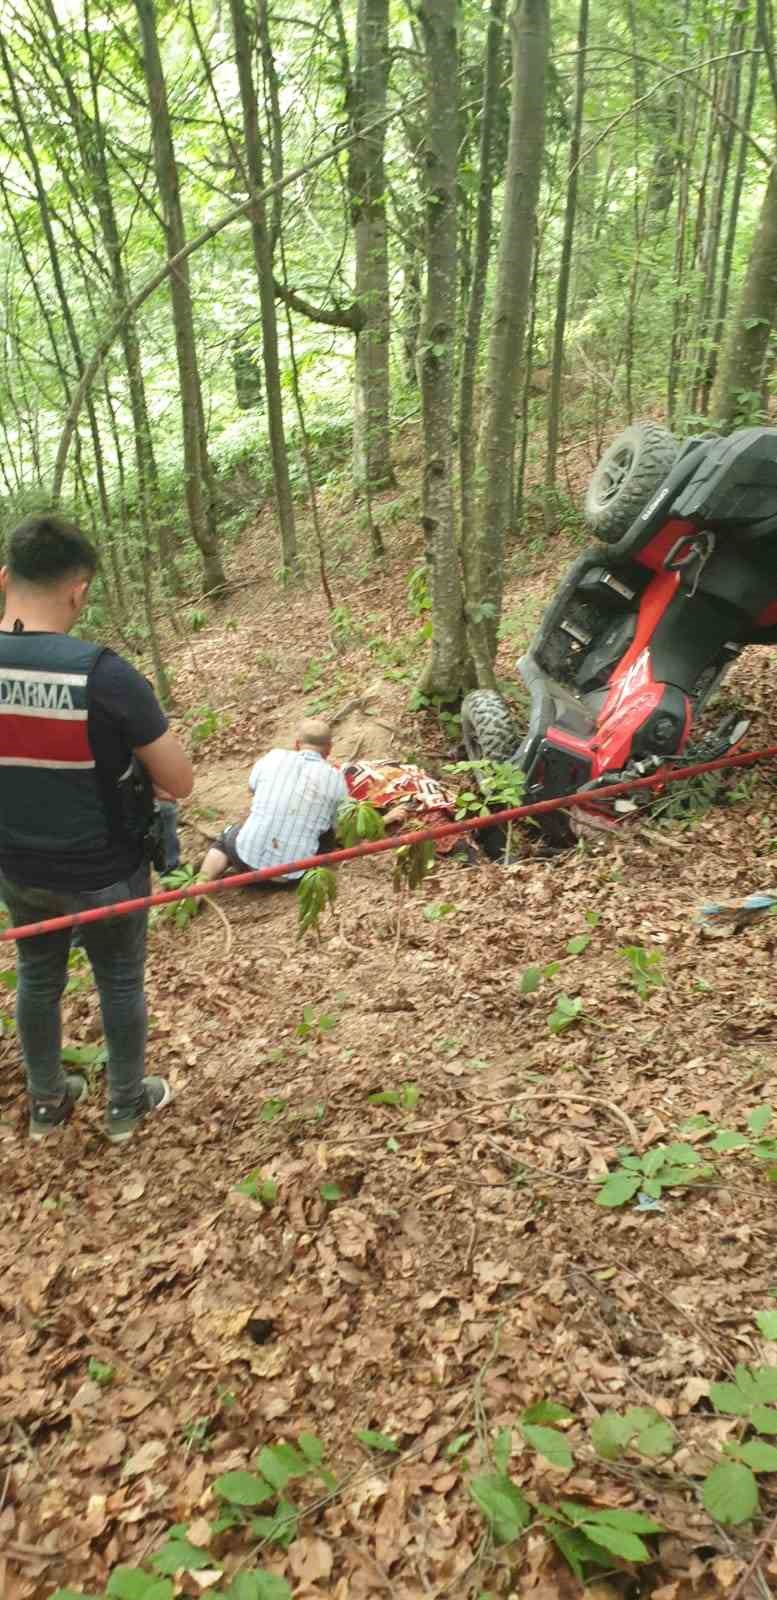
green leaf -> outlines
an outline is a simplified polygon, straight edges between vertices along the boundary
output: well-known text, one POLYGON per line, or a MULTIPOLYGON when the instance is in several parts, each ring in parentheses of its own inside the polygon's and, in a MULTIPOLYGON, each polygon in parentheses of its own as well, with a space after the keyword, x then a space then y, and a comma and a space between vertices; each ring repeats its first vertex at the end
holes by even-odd
POLYGON ((216 1495, 232 1504, 249 1507, 257 1506, 274 1497, 275 1491, 264 1479, 253 1473, 238 1469, 225 1473, 215 1480, 213 1487, 216 1495))
POLYGON ((777 1447, 766 1443, 761 1440, 753 1440, 743 1444, 729 1445, 729 1453, 734 1454, 755 1472, 777 1472, 777 1447))
POLYGON ((457 1435, 446 1447, 445 1454, 448 1459, 454 1459, 465 1450, 467 1446, 471 1441, 474 1436, 473 1432, 470 1430, 457 1435))
POLYGON ((359 1442, 369 1449, 387 1453, 397 1453, 399 1448, 395 1440, 380 1432, 368 1429, 355 1430, 355 1436, 359 1442))
POLYGON ((495 1472, 481 1475, 469 1483, 469 1492, 490 1527, 494 1539, 497 1544, 508 1543, 518 1538, 531 1521, 531 1507, 517 1486, 505 1473, 495 1472))
POLYGON ((759 1499, 757 1483, 753 1473, 745 1464, 727 1463, 715 1467, 705 1480, 702 1489, 702 1501, 705 1509, 712 1518, 723 1525, 738 1525, 752 1518, 758 1509, 759 1499))
POLYGON ((636 1534, 624 1529, 589 1521, 582 1525, 582 1532, 593 1542, 619 1557, 632 1562, 643 1562, 650 1559, 650 1553, 646 1545, 636 1534))
POLYGON ((767 1310, 756 1313, 756 1322, 763 1336, 768 1340, 777 1340, 777 1311, 767 1310))
POLYGON ((251 1519, 251 1531, 259 1538, 268 1540, 285 1548, 297 1537, 298 1527, 298 1515, 296 1507, 287 1500, 281 1498, 275 1512, 270 1516, 260 1516, 251 1519))
POLYGON ((545 1424, 574 1419, 574 1414, 567 1406, 551 1400, 544 1399, 525 1409, 521 1415, 521 1423, 530 1424, 545 1424))
POLYGON ((339 1185, 334 1182, 322 1184, 319 1191, 322 1199, 328 1203, 333 1203, 343 1197, 343 1192, 339 1185))
POLYGON ((406 1109, 414 1109, 417 1105, 420 1095, 420 1090, 418 1084, 411 1082, 407 1082, 402 1085, 401 1098, 401 1104, 406 1109))
POLYGON ((369 1104, 376 1105, 399 1106, 402 1100, 402 1096, 399 1090, 387 1090, 371 1093, 368 1097, 369 1104))
POLYGON ((641 1175, 617 1170, 604 1181, 596 1196, 596 1204, 603 1207, 618 1207, 627 1203, 639 1190, 642 1182, 641 1175))
POLYGON ((521 978, 519 986, 520 993, 526 995, 536 992, 539 987, 542 980, 542 974, 539 968, 533 966, 526 969, 521 978))
POLYGON ((89 1361, 87 1367, 88 1376, 101 1387, 107 1387, 111 1385, 115 1377, 115 1368, 111 1365, 102 1362, 93 1356, 89 1361))
POLYGON ((509 1462, 512 1454, 513 1444, 512 1429, 503 1426, 498 1432, 493 1442, 492 1451, 494 1463, 499 1472, 506 1473, 509 1462))
POLYGON ((647 1177, 652 1177, 660 1172, 666 1161, 666 1146, 660 1145, 649 1149, 641 1160, 642 1170, 647 1177))
POLYGON ((708 1148, 716 1153, 720 1153, 744 1147, 747 1143, 745 1137, 733 1130, 719 1129, 715 1137, 710 1143, 708 1148))
POLYGON ((572 956, 576 956, 584 953, 591 941, 591 934, 582 934, 572 937, 568 942, 566 948, 568 954, 572 956))
POLYGON ((445 902, 437 903, 433 902, 426 905, 423 910, 424 921, 435 922, 440 920, 444 917, 457 911, 455 904, 445 902))
POLYGON ((695 1166, 699 1164, 700 1157, 697 1151, 693 1146, 686 1143, 676 1142, 666 1147, 665 1154, 667 1162, 679 1166, 695 1166))
POLYGON ((777 1435, 777 1409, 764 1405, 754 1405, 750 1415, 751 1424, 758 1432, 773 1436, 777 1435))
POLYGON ((106 1586, 106 1595, 112 1600, 143 1600, 149 1588, 158 1581, 155 1575, 124 1565, 119 1565, 112 1571, 106 1586))
POLYGON ((287 1101, 277 1098, 271 1098, 264 1101, 260 1109, 259 1116, 261 1122, 270 1124, 286 1109, 287 1101))
POLYGON ((617 1460, 627 1448, 635 1430, 633 1424, 625 1417, 609 1409, 599 1415, 594 1421, 590 1430, 591 1442, 597 1454, 605 1460, 617 1460))
POLYGON ((558 1035, 574 1024, 579 1018, 583 1009, 583 1002, 581 997, 572 998, 563 993, 557 996, 555 1006, 548 1019, 548 1025, 553 1035, 558 1035))
POLYGON ((278 1492, 282 1491, 291 1479, 304 1476, 310 1471, 310 1464, 301 1453, 292 1445, 283 1443, 273 1446, 266 1446, 260 1451, 256 1464, 258 1470, 266 1481, 278 1492))
POLYGON ((752 1386, 752 1392, 755 1398, 762 1402, 771 1403, 777 1402, 777 1368, 763 1367, 754 1370, 750 1375, 752 1386))
POLYGON ((663 1526, 644 1513, 618 1508, 610 1508, 594 1511, 589 1508, 585 1508, 584 1522, 618 1528, 635 1533, 654 1534, 663 1532, 663 1526))
POLYGON ((655 1459, 670 1455, 675 1447, 675 1436, 673 1428, 666 1420, 659 1418, 639 1433, 635 1442, 635 1447, 640 1454, 651 1459, 655 1459))
POLYGON ((258 1571, 238 1573, 233 1580, 227 1592, 227 1600, 293 1600, 293 1593, 286 1580, 273 1574, 256 1570, 258 1571))
POLYGON ((710 1385, 709 1396, 716 1410, 724 1414, 747 1417, 752 1407, 752 1399, 736 1384, 729 1382, 717 1382, 710 1385))
MULTIPOLYGON (((213 1558, 208 1552, 192 1544, 185 1539, 169 1539, 151 1559, 151 1564, 156 1571, 164 1575, 172 1576, 181 1571, 196 1571, 213 1565, 213 1558)), ((134 1600, 134 1596, 126 1596, 121 1600, 134 1600)))
POLYGON ((570 1471, 574 1464, 574 1459, 567 1441, 558 1431, 552 1428, 525 1424, 521 1425, 522 1434, 528 1444, 553 1465, 570 1471))
POLYGON ((580 1530, 567 1528, 557 1524, 550 1526, 547 1530, 551 1538, 581 1583, 585 1581, 585 1564, 592 1564, 607 1568, 611 1566, 610 1558, 602 1553, 580 1530))
POLYGON ((325 1450, 323 1443, 318 1437, 308 1432, 302 1432, 299 1436, 297 1441, 299 1449, 309 1463, 314 1466, 320 1466, 324 1458, 325 1450))

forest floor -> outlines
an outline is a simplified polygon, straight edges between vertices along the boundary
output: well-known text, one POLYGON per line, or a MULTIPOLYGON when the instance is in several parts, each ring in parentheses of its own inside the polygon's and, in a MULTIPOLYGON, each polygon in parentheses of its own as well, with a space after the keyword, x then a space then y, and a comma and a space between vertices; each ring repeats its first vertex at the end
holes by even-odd
MULTIPOLYGON (((570 1600, 584 1591, 538 1525, 516 1545, 493 1549, 467 1484, 511 1445, 510 1474, 533 1502, 634 1508, 663 1525, 643 1567, 613 1561, 587 1592, 596 1600, 774 1594, 777 1580, 767 1476, 762 1519, 727 1531, 699 1506, 699 1482, 742 1422, 713 1413, 708 1388, 735 1368, 777 1363, 755 1314, 777 1306, 775 1190, 746 1150, 715 1156, 713 1181, 666 1194, 658 1210, 597 1207, 595 1181, 621 1148, 710 1138, 698 1122, 740 1130, 755 1107, 777 1099, 777 997, 771 989, 775 926, 768 921, 724 942, 701 943, 692 919, 704 898, 740 894, 772 882, 774 774, 728 779, 722 804, 669 825, 664 814, 617 837, 543 860, 529 838, 514 867, 440 865, 399 910, 387 857, 341 868, 337 906, 316 937, 298 941, 294 895, 229 893, 185 924, 157 921, 150 943, 151 1068, 171 1077, 177 1101, 127 1148, 113 1150, 101 1138, 102 1084, 62 1137, 31 1147, 15 1040, 0 1043, 0 1329, 0 1592, 9 1600, 47 1600, 58 1586, 97 1594, 116 1565, 140 1566, 183 1524, 202 1559, 176 1586, 190 1596, 219 1588, 219 1567, 257 1566, 287 1578, 296 1600, 510 1596, 570 1600), (214 1533, 216 1478, 252 1466, 261 1448, 308 1433, 320 1440, 338 1485, 302 1480, 285 1493, 302 1511, 288 1550, 236 1526, 214 1533), (649 1406, 673 1424, 675 1449, 666 1459, 596 1457, 588 1432, 597 1412, 649 1406), (555 1467, 524 1443, 518 1419, 543 1398, 570 1408, 562 1430, 575 1464, 555 1467), (660 951, 663 982, 641 1001, 621 949, 660 951), (547 1022, 559 992, 583 1001, 576 1023, 555 1037, 547 1022), (278 1187, 267 1208, 235 1187, 257 1170, 278 1187), (410 1083, 405 1105, 374 1105, 368 1096, 410 1083), (521 974, 551 962, 559 967, 522 994, 521 974)), ((184 810, 184 855, 197 862, 208 833, 244 810, 246 774, 256 754, 289 737, 300 710, 335 710, 369 686, 374 697, 338 725, 336 752, 410 756, 436 768, 456 752, 433 712, 410 715, 407 699, 421 651, 405 585, 421 548, 409 492, 416 467, 409 444, 397 489, 377 505, 388 551, 385 574, 363 564, 365 538, 344 498, 323 497, 336 600, 348 608, 336 654, 316 582, 278 590, 269 513, 233 553, 234 593, 176 648, 175 683, 184 726, 198 738, 196 795, 184 810)), ((573 548, 536 541, 512 554, 503 655, 506 676, 573 548)), ((754 747, 777 737, 777 659, 755 650, 738 667, 731 689, 751 709, 754 747)), ((100 1041, 94 991, 78 974, 66 1002, 67 1043, 100 1041)))

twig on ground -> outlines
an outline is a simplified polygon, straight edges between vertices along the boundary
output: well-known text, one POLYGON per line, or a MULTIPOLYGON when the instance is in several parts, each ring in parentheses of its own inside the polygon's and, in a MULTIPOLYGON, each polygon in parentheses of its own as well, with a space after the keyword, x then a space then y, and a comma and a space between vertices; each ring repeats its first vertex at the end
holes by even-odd
POLYGON ((627 1272, 634 1280, 638 1282, 652 1295, 658 1294, 667 1304, 693 1328, 700 1340, 714 1350, 729 1373, 734 1373, 735 1366, 722 1347, 698 1322, 689 1311, 674 1299, 654 1281, 649 1283, 631 1267, 621 1262, 617 1270, 627 1272))
POLYGON ((232 928, 229 920, 219 904, 212 898, 206 894, 201 897, 202 901, 214 911, 220 919, 224 927, 226 936, 225 947, 222 958, 226 962, 231 952, 233 940, 232 928))

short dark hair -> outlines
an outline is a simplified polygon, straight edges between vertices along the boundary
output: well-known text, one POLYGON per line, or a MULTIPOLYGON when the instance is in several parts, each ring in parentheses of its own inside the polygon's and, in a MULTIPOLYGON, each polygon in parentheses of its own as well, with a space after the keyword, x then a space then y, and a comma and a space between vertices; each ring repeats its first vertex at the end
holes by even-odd
POLYGON ((54 512, 32 514, 24 519, 10 534, 7 547, 7 564, 12 576, 23 581, 42 586, 51 585, 66 577, 79 572, 87 573, 91 577, 96 570, 98 562, 96 549, 75 524, 54 512))

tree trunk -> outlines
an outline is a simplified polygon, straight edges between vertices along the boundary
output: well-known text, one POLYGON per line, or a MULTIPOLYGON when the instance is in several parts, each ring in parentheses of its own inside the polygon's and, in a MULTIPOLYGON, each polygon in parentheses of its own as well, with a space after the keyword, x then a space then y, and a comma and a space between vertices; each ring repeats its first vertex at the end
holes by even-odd
POLYGON ((457 286, 457 181, 458 125, 456 0, 423 0, 420 17, 424 37, 427 93, 427 110, 424 152, 427 249, 427 278, 420 364, 424 441, 424 467, 422 520, 430 578, 433 631, 431 656, 421 682, 422 691, 453 701, 466 684, 466 635, 462 584, 456 540, 452 467, 454 374, 457 286))
MULTIPOLYGON (((284 426, 272 257, 272 245, 268 231, 265 202, 257 197, 249 212, 253 250, 259 290, 262 325, 262 352, 265 378, 266 402, 283 568, 288 574, 298 568, 295 518, 284 426)), ((253 42, 244 0, 230 0, 230 5, 243 119, 247 176, 252 190, 259 196, 263 188, 263 156, 256 90, 251 60, 253 42)))
MULTIPOLYGON (((389 274, 384 162, 385 124, 360 138, 351 148, 349 160, 349 186, 355 257, 355 299, 364 316, 364 326, 357 336, 355 370, 353 452, 354 485, 358 492, 367 483, 373 492, 394 482, 390 450, 389 332, 390 328, 389 274)), ((355 135, 385 113, 390 60, 388 40, 389 0, 358 0, 356 53, 352 87, 352 122, 355 135)))
POLYGON ((478 529, 465 551, 468 632, 479 685, 494 687, 494 663, 502 601, 505 539, 511 523, 513 465, 516 430, 516 406, 521 387, 538 199, 544 148, 546 83, 549 43, 548 0, 520 0, 511 18, 513 57, 511 120, 496 288, 490 336, 476 472, 478 492, 478 529))
MULTIPOLYGON (((209 466, 203 450, 204 416, 193 318, 188 257, 183 259, 169 279, 181 397, 185 490, 191 534, 200 551, 206 590, 210 595, 224 592, 226 581, 218 541, 209 518, 209 466)), ((162 207, 168 259, 182 250, 186 242, 166 87, 158 42, 154 0, 134 0, 140 31, 143 65, 149 102, 156 177, 162 207)))
MULTIPOLYGON (((771 168, 736 314, 731 324, 722 355, 712 401, 712 413, 724 428, 732 428, 750 418, 754 410, 761 411, 772 332, 777 320, 777 166, 777 162, 771 168)), ((757 33, 765 60, 772 96, 774 116, 777 120, 777 68, 770 0, 757 0, 757 33)))
POLYGON ((713 390, 725 331, 731 281, 731 274, 741 200, 746 172, 749 147, 747 136, 751 127, 758 83, 759 63, 759 53, 754 49, 750 63, 749 77, 736 166, 727 222, 725 242, 721 267, 716 316, 708 369, 709 389, 713 390))
POLYGON ((473 537, 475 504, 474 477, 476 446, 474 424, 474 397, 481 330, 492 238, 493 192, 495 172, 495 134, 499 97, 505 0, 491 0, 483 74, 483 97, 480 134, 479 180, 472 285, 466 311, 466 323, 462 345, 459 399, 459 439, 461 542, 466 547, 473 537))
POLYGON ((547 529, 549 513, 549 497, 555 486, 561 414, 561 389, 572 254, 577 207, 581 142, 585 94, 585 80, 589 6, 589 0, 580 0, 578 20, 575 97, 569 152, 569 166, 554 328, 548 408, 545 484, 546 491, 545 512, 547 529))
POLYGON ((760 410, 762 377, 772 329, 777 319, 777 164, 770 172, 736 315, 732 320, 722 356, 711 406, 712 413, 724 429, 733 428, 749 417, 754 408, 760 410))

